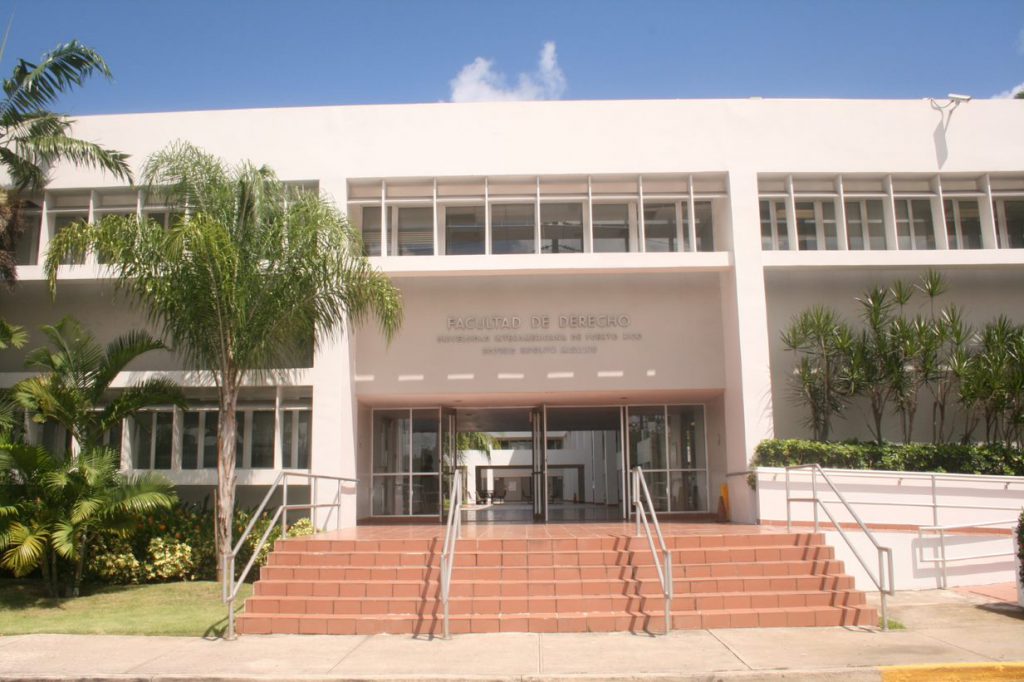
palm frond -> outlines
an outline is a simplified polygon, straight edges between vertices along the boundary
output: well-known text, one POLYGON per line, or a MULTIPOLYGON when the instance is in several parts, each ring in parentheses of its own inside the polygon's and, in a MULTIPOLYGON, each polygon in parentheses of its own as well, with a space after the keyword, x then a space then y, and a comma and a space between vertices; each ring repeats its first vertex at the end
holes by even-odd
POLYGON ((17 578, 26 575, 36 568, 43 555, 49 539, 49 531, 44 528, 32 528, 18 522, 11 524, 7 532, 8 548, 0 558, 0 566, 12 571, 17 578))
POLYGON ((70 41, 45 54, 38 65, 22 59, 16 64, 11 77, 3 81, 3 89, 6 99, 0 106, 0 124, 13 117, 24 116, 55 103, 58 97, 73 88, 81 85, 88 77, 98 73, 110 79, 111 74, 107 65, 98 53, 76 41, 70 41))
POLYGON ((94 376, 92 390, 92 397, 94 401, 99 401, 117 375, 131 362, 143 354, 153 350, 166 349, 165 345, 146 331, 138 330, 133 330, 117 338, 109 343, 96 371, 94 376))
POLYGON ((28 339, 28 333, 20 326, 12 324, 0 318, 0 350, 10 348, 20 348, 24 346, 28 339))

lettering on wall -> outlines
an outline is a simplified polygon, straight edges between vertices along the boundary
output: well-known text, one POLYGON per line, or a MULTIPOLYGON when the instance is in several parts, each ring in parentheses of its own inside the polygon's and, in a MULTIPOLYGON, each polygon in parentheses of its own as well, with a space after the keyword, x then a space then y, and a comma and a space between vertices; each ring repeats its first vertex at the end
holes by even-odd
POLYGON ((633 329, 633 321, 629 314, 618 312, 568 312, 555 314, 484 314, 450 315, 445 318, 445 332, 436 337, 437 343, 475 345, 483 355, 544 355, 597 354, 600 349, 611 344, 638 342, 643 341, 643 334, 633 329))

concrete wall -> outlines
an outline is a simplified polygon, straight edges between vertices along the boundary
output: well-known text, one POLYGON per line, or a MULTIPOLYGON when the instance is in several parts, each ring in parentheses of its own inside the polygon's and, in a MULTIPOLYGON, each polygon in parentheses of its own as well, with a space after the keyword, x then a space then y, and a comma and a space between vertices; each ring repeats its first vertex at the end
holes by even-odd
MULTIPOLYGON (((998 553, 1002 556, 947 563, 948 586, 1012 581, 1014 576, 1010 529, 1024 506, 1024 477, 986 477, 963 475, 935 474, 934 492, 931 475, 907 472, 847 472, 828 470, 828 475, 865 524, 876 527, 874 533, 880 545, 893 548, 895 589, 924 589, 940 587, 940 564, 926 560, 939 557, 939 542, 934 531, 919 537, 916 527, 997 523, 983 528, 946 530, 946 558, 998 553)), ((786 522, 785 469, 758 467, 756 488, 760 522, 786 522)), ((827 538, 861 589, 874 589, 870 579, 853 552, 837 531, 830 531, 827 538)), ((862 557, 877 576, 877 553, 867 537, 858 530, 848 530, 847 534, 862 557)), ((819 478, 817 490, 840 525, 854 520, 819 478)), ((791 472, 791 497, 811 497, 811 485, 809 473, 791 472)), ((811 503, 794 502, 791 506, 792 520, 801 523, 801 529, 814 520, 811 503)), ((820 521, 828 522, 827 516, 819 511, 820 521)))

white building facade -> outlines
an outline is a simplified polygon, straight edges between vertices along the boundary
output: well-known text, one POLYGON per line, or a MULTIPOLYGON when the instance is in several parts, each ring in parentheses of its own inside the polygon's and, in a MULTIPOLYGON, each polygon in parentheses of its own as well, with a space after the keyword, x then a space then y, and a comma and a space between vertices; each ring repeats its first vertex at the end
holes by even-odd
MULTIPOLYGON (((729 487, 732 519, 754 522, 757 511, 745 474, 755 446, 765 438, 805 436, 804 414, 787 396, 792 363, 778 338, 799 310, 821 303, 855 319, 857 295, 868 287, 938 269, 976 326, 1002 314, 1024 322, 1024 101, 975 101, 942 110, 925 101, 806 101, 739 100, 448 104, 248 110, 82 117, 74 133, 128 153, 136 165, 174 139, 186 139, 232 162, 247 159, 272 167, 282 179, 316 188, 333 199, 362 233, 370 258, 402 289, 406 322, 390 345, 370 326, 352 329, 302 363, 245 390, 239 478, 242 503, 255 501, 282 467, 360 479, 341 507, 345 526, 376 517, 435 520, 444 512, 441 454, 458 433, 491 433, 494 449, 462 455, 471 496, 480 508, 539 520, 622 518, 628 506, 627 469, 642 464, 655 502, 665 513, 716 513, 723 485, 729 487)), ((140 212, 161 221, 174 219, 142 194, 93 171, 61 167, 38 199, 38 225, 19 246, 19 288, 0 299, 0 316, 33 331, 70 313, 105 340, 144 322, 118 297, 94 258, 62 267, 56 300, 50 302, 40 265, 50 236, 73 220, 93 220, 110 212, 140 212)), ((195 498, 209 493, 216 481, 216 403, 210 379, 167 353, 149 355, 118 380, 120 385, 157 372, 183 383, 192 406, 145 413, 109 438, 121 447, 125 469, 159 469, 195 498)), ((837 437, 868 437, 864 416, 855 409, 836 425, 837 437)), ((24 377, 23 354, 0 354, 3 386, 24 377)), ((32 425, 29 437, 56 444, 56 430, 32 425)))

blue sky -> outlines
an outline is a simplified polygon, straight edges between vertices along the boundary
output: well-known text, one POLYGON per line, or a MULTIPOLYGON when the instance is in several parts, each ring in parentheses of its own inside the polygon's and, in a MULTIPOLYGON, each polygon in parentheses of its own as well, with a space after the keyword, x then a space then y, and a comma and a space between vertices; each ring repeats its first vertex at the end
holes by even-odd
POLYGON ((437 2, 406 0, 351 1, 173 0, 0 0, 0 17, 5 22, 14 11, 13 27, 1 69, 8 73, 17 57, 34 60, 58 43, 75 37, 102 52, 115 74, 113 83, 92 82, 81 92, 63 99, 57 109, 72 114, 253 107, 422 102, 492 98, 552 98, 575 99, 765 97, 914 98, 958 92, 985 99, 1024 83, 1024 4, 1021 0, 817 1, 614 1, 608 0, 437 2))

